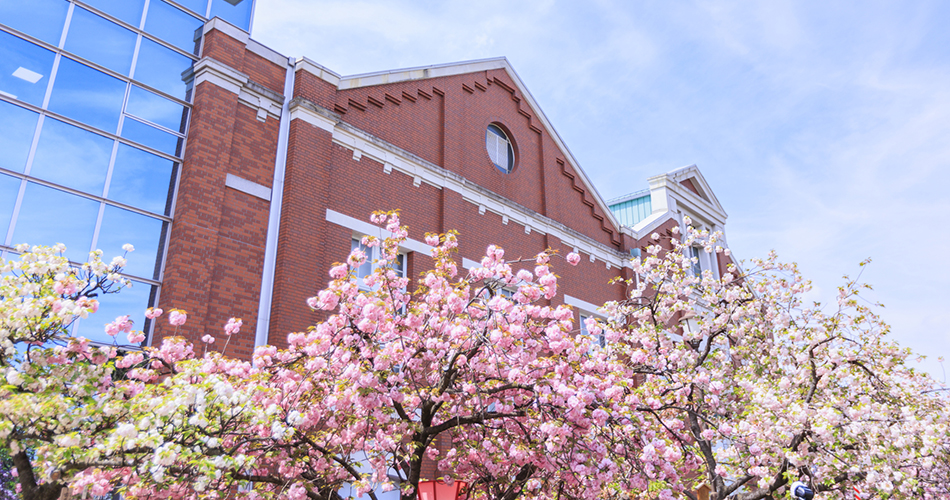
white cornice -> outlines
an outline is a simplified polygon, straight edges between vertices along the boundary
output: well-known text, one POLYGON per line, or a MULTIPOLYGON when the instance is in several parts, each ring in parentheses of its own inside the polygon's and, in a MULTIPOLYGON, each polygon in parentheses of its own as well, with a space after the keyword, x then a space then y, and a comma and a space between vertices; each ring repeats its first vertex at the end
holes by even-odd
POLYGON ((331 133, 333 142, 353 151, 355 159, 369 158, 383 165, 383 171, 389 173, 395 170, 413 178, 415 186, 425 183, 440 189, 447 189, 459 193, 463 199, 477 206, 480 213, 491 212, 501 216, 504 224, 515 223, 523 226, 526 233, 535 232, 552 235, 561 240, 563 245, 588 255, 592 261, 599 260, 609 267, 630 266, 623 254, 552 219, 531 210, 488 190, 460 176, 341 121, 334 113, 302 100, 295 100, 290 107, 291 120, 298 119, 331 133))
POLYGON ((205 57, 195 63, 191 70, 191 75, 186 75, 186 80, 192 81, 188 84, 196 87, 203 82, 207 82, 237 95, 241 103, 248 106, 257 111, 257 119, 264 122, 267 117, 279 118, 284 97, 250 81, 248 75, 237 71, 230 67, 213 59, 205 57))
POLYGON ((305 57, 297 59, 295 63, 295 71, 300 71, 302 70, 314 75, 335 86, 339 85, 341 81, 340 75, 317 63, 305 57))
POLYGON ((289 63, 288 58, 252 39, 248 33, 220 18, 216 17, 206 22, 202 31, 202 35, 206 34, 213 30, 217 30, 226 35, 244 44, 249 51, 283 68, 287 67, 289 63))

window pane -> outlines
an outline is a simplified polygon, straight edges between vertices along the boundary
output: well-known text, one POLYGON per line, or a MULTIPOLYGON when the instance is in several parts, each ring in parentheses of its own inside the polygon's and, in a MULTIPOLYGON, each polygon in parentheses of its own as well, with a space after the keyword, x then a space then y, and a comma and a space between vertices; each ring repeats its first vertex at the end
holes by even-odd
POLYGON ((186 86, 181 74, 189 69, 193 65, 193 60, 153 41, 143 37, 134 74, 134 78, 154 88, 181 99, 186 99, 186 86))
POLYGON ((124 144, 120 143, 111 179, 108 198, 123 203, 156 213, 168 215, 170 211, 170 195, 176 172, 174 163, 158 156, 124 144))
MULTIPOLYGON (((19 172, 24 170, 39 114, 5 102, 0 101, 0 152, 0 167, 19 172)), ((0 240, 4 235, 0 234, 0 240)))
POLYGON ((0 94, 12 99, 17 99, 38 106, 42 105, 55 57, 54 53, 39 46, 4 32, 0 31, 0 94))
POLYGON ((5 0, 0 3, 0 20, 5 24, 16 29, 53 45, 58 46, 68 9, 69 3, 63 0, 31 0, 27 1, 5 0))
POLYGON ((44 121, 31 170, 29 175, 98 196, 102 195, 114 140, 99 135, 48 117, 44 121))
POLYGON ((210 17, 219 17, 240 28, 245 31, 249 31, 250 20, 251 14, 252 0, 212 0, 211 14, 210 17))
POLYGON ((127 265, 124 272, 135 276, 153 279, 157 277, 156 263, 159 252, 159 248, 164 222, 160 220, 123 209, 107 205, 104 211, 102 222, 96 247, 103 251, 104 258, 110 259, 115 256, 123 253, 122 246, 128 242, 136 249, 127 256, 127 265))
POLYGON ((183 133, 185 122, 184 117, 185 107, 175 102, 138 87, 132 85, 126 108, 126 112, 167 128, 183 133))
POLYGON ((149 4, 145 27, 146 31, 175 46, 189 53, 195 53, 195 31, 204 25, 203 21, 165 2, 154 0, 149 4))
MULTIPOLYGON (((104 332, 105 325, 113 321, 119 316, 128 315, 133 322, 133 330, 145 330, 145 319, 144 313, 154 292, 155 286, 140 282, 133 281, 131 287, 121 289, 119 293, 107 294, 100 294, 97 298, 99 302, 99 308, 97 312, 79 321, 78 328, 74 331, 74 335, 85 337, 93 341, 111 345, 115 339, 122 346, 129 344, 127 334, 121 333, 114 338, 104 332)), ((104 254, 103 259, 109 261, 116 255, 104 254)))
POLYGON ((29 182, 17 219, 13 237, 12 244, 27 243, 31 245, 51 245, 62 242, 67 246, 66 256, 70 259, 81 263, 87 259, 98 214, 99 202, 83 198, 61 191, 29 182))
POLYGON ((21 180, 7 175, 0 174, 0 243, 4 242, 8 230, 21 180))
POLYGON ((127 76, 130 72, 137 35, 133 32, 86 10, 78 7, 74 9, 70 23, 64 48, 71 52, 114 71, 127 76))
POLYGON ((85 3, 94 7, 136 27, 140 26, 145 0, 85 0, 85 3))
POLYGON ((207 11, 208 0, 175 0, 178 4, 193 11, 195 13, 204 16, 207 11))
POLYGON ((357 268, 355 273, 359 284, 363 286, 363 279, 371 274, 373 270, 373 249, 370 248, 362 244, 360 240, 354 238, 351 241, 351 252, 357 249, 362 250, 366 256, 366 261, 358 268, 357 268))
POLYGON ((121 136, 170 155, 179 156, 179 146, 182 139, 176 136, 135 120, 127 117, 124 122, 121 136))
POLYGON ((64 57, 60 62, 50 102, 49 109, 103 130, 114 133, 117 127, 125 91, 126 83, 113 77, 72 60, 64 57))

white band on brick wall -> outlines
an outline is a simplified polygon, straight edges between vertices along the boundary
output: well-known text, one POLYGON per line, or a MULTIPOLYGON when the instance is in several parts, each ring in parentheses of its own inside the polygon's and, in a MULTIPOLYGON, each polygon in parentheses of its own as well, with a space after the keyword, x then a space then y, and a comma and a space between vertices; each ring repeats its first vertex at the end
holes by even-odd
POLYGON ((271 201, 271 189, 265 186, 248 180, 229 173, 227 175, 225 185, 231 188, 267 201, 271 201))

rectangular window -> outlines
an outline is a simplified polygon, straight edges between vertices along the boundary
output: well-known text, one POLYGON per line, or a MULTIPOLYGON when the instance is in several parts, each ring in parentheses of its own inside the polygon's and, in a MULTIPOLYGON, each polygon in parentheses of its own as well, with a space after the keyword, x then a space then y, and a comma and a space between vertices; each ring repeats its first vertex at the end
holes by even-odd
POLYGON ((701 277, 703 269, 702 263, 702 259, 701 248, 694 246, 690 246, 688 249, 688 256, 692 261, 691 271, 693 275, 697 277, 701 277))
POLYGON ((592 347, 603 348, 606 346, 606 340, 604 335, 601 331, 600 335, 594 336, 589 332, 585 321, 593 316, 582 313, 579 315, 580 331, 581 335, 589 338, 592 347))
MULTIPOLYGON (((372 289, 364 284, 364 279, 373 273, 377 267, 377 262, 380 258, 379 246, 371 248, 361 243, 361 238, 354 237, 351 241, 351 252, 357 249, 361 250, 366 254, 367 258, 365 262, 357 269, 355 273, 361 289, 369 290, 372 289)), ((399 253, 392 267, 399 277, 406 277, 406 255, 403 253, 399 253)))

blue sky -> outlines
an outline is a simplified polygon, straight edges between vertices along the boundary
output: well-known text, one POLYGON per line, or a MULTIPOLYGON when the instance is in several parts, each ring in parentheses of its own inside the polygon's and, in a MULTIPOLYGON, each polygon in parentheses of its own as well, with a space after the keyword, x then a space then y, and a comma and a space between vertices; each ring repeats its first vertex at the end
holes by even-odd
POLYGON ((845 274, 856 274, 861 259, 874 259, 861 277, 876 287, 867 298, 887 305, 882 312, 900 343, 930 357, 920 365, 939 379, 946 379, 937 357, 950 358, 950 309, 944 296, 950 281, 950 91, 950 2, 811 2, 511 1, 449 2, 258 0, 252 37, 286 55, 305 56, 343 75, 499 56, 506 56, 605 199, 646 188, 646 177, 696 163, 728 212, 727 242, 739 258, 762 256, 774 248, 784 260, 795 261, 816 286, 812 296, 828 303, 845 274))

